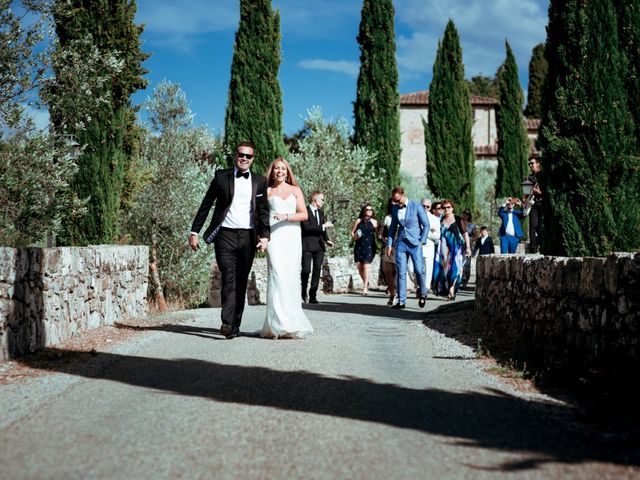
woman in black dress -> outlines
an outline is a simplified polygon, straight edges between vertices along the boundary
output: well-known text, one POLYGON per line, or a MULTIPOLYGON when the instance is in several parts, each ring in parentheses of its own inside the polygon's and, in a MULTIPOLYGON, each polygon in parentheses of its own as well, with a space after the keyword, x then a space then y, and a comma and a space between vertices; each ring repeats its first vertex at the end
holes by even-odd
POLYGON ((354 256, 358 271, 363 281, 363 295, 368 295, 368 286, 371 269, 371 263, 375 255, 376 251, 375 233, 377 228, 377 224, 371 204, 367 203, 361 209, 359 217, 356 219, 350 235, 355 239, 354 256))

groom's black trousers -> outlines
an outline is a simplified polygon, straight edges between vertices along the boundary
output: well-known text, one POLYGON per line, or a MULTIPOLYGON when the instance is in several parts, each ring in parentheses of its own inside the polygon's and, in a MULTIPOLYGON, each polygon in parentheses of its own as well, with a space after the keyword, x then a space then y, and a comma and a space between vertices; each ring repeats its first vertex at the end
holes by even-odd
POLYGON ((221 296, 222 306, 222 324, 230 325, 233 329, 239 329, 244 309, 248 278, 255 255, 256 245, 256 235, 254 229, 237 229, 221 228, 214 241, 216 260, 222 276, 221 296))

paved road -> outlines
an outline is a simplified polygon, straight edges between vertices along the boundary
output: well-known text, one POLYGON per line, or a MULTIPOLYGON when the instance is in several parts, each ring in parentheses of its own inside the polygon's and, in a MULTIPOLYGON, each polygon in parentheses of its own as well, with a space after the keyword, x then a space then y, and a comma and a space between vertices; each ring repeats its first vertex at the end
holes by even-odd
MULTIPOLYGON (((227 341, 217 334, 219 309, 206 309, 165 316, 168 326, 155 326, 106 353, 100 353, 74 374, 56 372, 56 361, 43 367, 54 372, 27 382, 0 387, 0 476, 13 479, 32 478, 343 478, 347 479, 460 478, 640 478, 638 451, 627 441, 577 421, 574 410, 562 403, 539 394, 521 393, 486 371, 471 349, 423 325, 424 313, 414 305, 401 313, 389 310, 382 296, 324 296, 322 304, 305 309, 318 333, 307 340, 266 340, 250 335, 227 341)), ((265 307, 247 307, 242 330, 249 333, 260 329, 265 307)), ((445 302, 429 300, 428 309, 440 308, 445 302)))

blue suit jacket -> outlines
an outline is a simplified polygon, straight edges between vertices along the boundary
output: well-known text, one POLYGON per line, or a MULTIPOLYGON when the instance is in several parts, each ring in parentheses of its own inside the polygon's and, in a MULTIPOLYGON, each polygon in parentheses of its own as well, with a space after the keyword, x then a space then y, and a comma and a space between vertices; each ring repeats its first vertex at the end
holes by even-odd
POLYGON ((400 209, 398 206, 394 206, 391 213, 391 224, 389 228, 389 234, 387 238, 387 246, 392 247, 397 229, 398 233, 397 242, 403 241, 413 247, 417 247, 426 242, 430 227, 429 220, 421 204, 412 200, 408 200, 406 207, 406 212, 403 220, 398 220, 398 213, 400 209))
MULTIPOLYGON (((516 238, 522 238, 524 235, 523 231, 521 227, 520 220, 524 218, 524 214, 522 210, 514 210, 510 213, 514 214, 512 216, 515 234, 516 238)), ((508 222, 508 213, 504 207, 500 207, 497 212, 502 221, 501 226, 499 230, 499 236, 506 236, 506 226, 508 222)))

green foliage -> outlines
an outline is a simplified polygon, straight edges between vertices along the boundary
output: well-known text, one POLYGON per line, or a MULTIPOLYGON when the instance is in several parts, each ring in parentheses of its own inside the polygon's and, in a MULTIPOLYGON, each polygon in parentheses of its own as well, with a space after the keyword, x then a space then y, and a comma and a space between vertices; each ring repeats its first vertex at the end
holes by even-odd
POLYGON ((496 77, 493 78, 480 75, 473 77, 469 80, 466 81, 470 96, 473 95, 497 99, 499 96, 499 92, 498 81, 496 77))
MULTIPOLYGON (((302 190, 306 196, 316 190, 325 192, 325 214, 334 224, 334 228, 329 231, 329 235, 336 244, 335 249, 328 250, 328 255, 345 255, 351 252, 351 228, 360 211, 360 205, 365 202, 370 202, 373 206, 386 204, 387 193, 384 172, 376 173, 367 168, 373 161, 373 155, 364 148, 352 145, 349 139, 350 130, 347 122, 342 119, 325 123, 320 109, 316 108, 310 111, 305 123, 310 133, 299 142, 299 153, 290 154, 289 162, 302 190), (342 208, 341 200, 347 200, 346 208, 342 208)), ((377 218, 384 217, 383 212, 377 209, 377 218)))
POLYGON ((0 245, 17 247, 33 245, 44 240, 47 235, 52 235, 59 231, 61 218, 75 219, 83 212, 83 204, 67 190, 66 186, 77 170, 72 154, 72 146, 63 142, 54 143, 51 136, 44 133, 22 130, 0 143, 0 245))
POLYGON ((499 78, 500 106, 496 113, 496 122, 498 138, 498 165, 496 187, 496 196, 515 196, 520 197, 522 192, 521 183, 528 172, 527 166, 530 143, 524 126, 522 113, 523 95, 518 76, 518 67, 509 43, 505 41, 506 51, 506 58, 499 78))
POLYGON ((551 1, 546 56, 549 62, 549 74, 544 103, 545 109, 540 139, 543 156, 541 182, 545 199, 543 206, 544 222, 543 251, 547 254, 578 256, 603 256, 615 250, 636 250, 640 244, 640 211, 637 207, 640 193, 640 162, 633 133, 635 127, 629 109, 625 82, 628 66, 625 55, 620 51, 617 20, 611 0, 575 4, 551 1))
POLYGON ((164 118, 158 134, 148 134, 141 149, 141 167, 150 173, 150 181, 140 190, 127 214, 124 229, 127 239, 136 244, 143 244, 156 247, 159 273, 166 301, 182 301, 194 307, 206 299, 209 270, 213 256, 212 248, 202 248, 193 253, 186 242, 193 216, 196 212, 214 174, 216 168, 208 162, 209 155, 220 149, 220 142, 205 128, 195 128, 183 121, 192 118, 183 93, 176 84, 164 82, 157 86, 152 97, 145 103, 154 128, 158 125, 157 119, 164 118), (182 125, 179 129, 172 127, 182 125))
MULTIPOLYGON (((143 76, 146 72, 141 63, 149 56, 142 52, 140 37, 143 27, 133 24, 137 5, 131 0, 56 0, 53 12, 59 42, 58 50, 72 49, 80 45, 85 49, 97 49, 102 55, 115 57, 120 68, 117 74, 111 76, 110 81, 102 83, 103 105, 95 109, 86 125, 81 125, 67 120, 75 116, 76 100, 76 89, 71 75, 70 81, 61 82, 54 91, 55 95, 49 103, 52 122, 57 132, 73 134, 85 148, 78 162, 79 172, 71 186, 79 197, 89 199, 89 214, 78 222, 65 222, 65 231, 60 238, 62 244, 84 245, 91 243, 111 243, 119 237, 119 218, 123 194, 134 189, 125 184, 126 180, 137 177, 130 171, 140 140, 140 129, 135 126, 135 109, 130 106, 130 97, 133 92, 146 86, 143 76)), ((53 63, 56 76, 67 80, 63 61, 53 63)))
POLYGON ((230 149, 235 149, 236 145, 243 141, 252 141, 255 146, 254 170, 263 172, 272 161, 286 151, 283 140, 282 113, 282 94, 278 78, 281 57, 280 50, 280 22, 279 13, 272 10, 270 0, 240 0, 240 24, 236 34, 225 120, 225 130, 224 143, 230 149))
POLYGON ((492 161, 483 160, 476 162, 476 208, 473 212, 474 223, 479 227, 485 224, 489 229, 490 235, 497 239, 497 230, 499 226, 499 222, 495 214, 497 206, 495 195, 496 169, 496 163, 492 161))
POLYGON ((37 10, 30 9, 28 4, 22 2, 28 13, 32 14, 38 18, 33 24, 23 24, 21 17, 15 14, 12 8, 13 0, 0 0, 0 138, 6 135, 5 129, 20 128, 25 118, 23 114, 24 105, 28 100, 29 92, 36 87, 44 71, 44 57, 35 53, 34 48, 44 38, 43 25, 44 21, 37 10))
POLYGON ((63 223, 63 230, 58 239, 59 245, 74 245, 105 244, 112 243, 120 236, 119 214, 127 161, 124 151, 124 133, 126 129, 126 111, 122 108, 111 118, 97 114, 78 134, 78 141, 85 147, 78 162, 78 171, 70 185, 72 190, 78 197, 87 201, 87 214, 80 218, 66 219, 63 223))
POLYGON ((372 160, 372 166, 376 172, 386 171, 386 184, 390 190, 399 182, 400 142, 398 75, 395 53, 394 7, 391 0, 364 0, 362 10, 358 39, 360 47, 360 69, 357 84, 357 97, 354 106, 354 143, 378 154, 372 160))
POLYGON ((465 208, 473 210, 475 199, 475 159, 471 131, 473 122, 468 90, 464 77, 464 71, 459 36, 451 19, 447 25, 443 39, 439 44, 433 71, 433 77, 430 87, 428 123, 424 122, 428 187, 440 198, 450 198, 456 203, 459 211, 465 208))
POLYGON ((525 115, 530 118, 542 118, 542 100, 544 88, 548 72, 548 63, 544 54, 544 44, 541 43, 535 46, 532 52, 532 56, 529 65, 529 79, 527 97, 527 106, 525 110, 525 115))
POLYGON ((629 70, 626 77, 626 84, 628 103, 629 109, 634 117, 635 129, 635 137, 637 144, 637 150, 640 150, 640 100, 640 58, 640 0, 623 0, 613 4, 617 10, 618 22, 618 34, 622 52, 626 57, 629 70))

